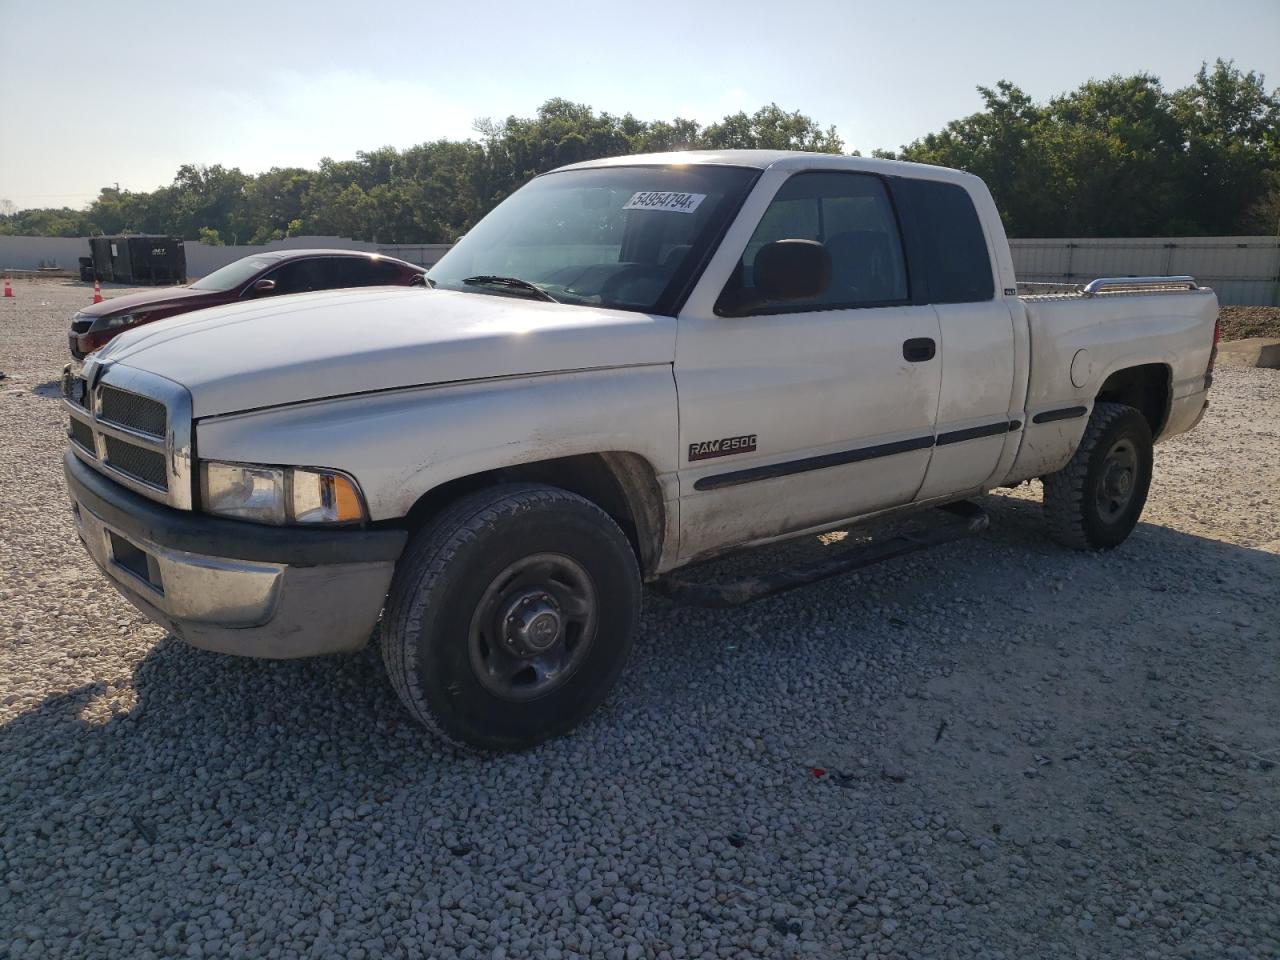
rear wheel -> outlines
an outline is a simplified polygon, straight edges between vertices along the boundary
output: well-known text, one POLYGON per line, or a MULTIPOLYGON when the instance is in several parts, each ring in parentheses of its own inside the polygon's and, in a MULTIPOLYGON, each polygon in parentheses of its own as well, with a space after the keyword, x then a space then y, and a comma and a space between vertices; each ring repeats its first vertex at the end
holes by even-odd
POLYGON ((434 732, 453 743, 474 748, 508 750, 524 748, 569 730, 597 707, 615 683, 630 650, 637 625, 641 594, 639 570, 631 546, 617 524, 595 504, 567 491, 543 485, 515 484, 487 489, 459 500, 414 537, 393 578, 382 633, 382 655, 394 687, 411 714, 434 732))
POLYGON ((1043 478, 1045 515, 1052 535, 1063 544, 1076 549, 1104 549, 1116 546, 1126 539, 1138 522, 1145 504, 1152 475, 1152 440, 1149 426, 1142 412, 1123 404, 1100 402, 1095 404, 1081 444, 1069 463, 1061 470, 1043 478))

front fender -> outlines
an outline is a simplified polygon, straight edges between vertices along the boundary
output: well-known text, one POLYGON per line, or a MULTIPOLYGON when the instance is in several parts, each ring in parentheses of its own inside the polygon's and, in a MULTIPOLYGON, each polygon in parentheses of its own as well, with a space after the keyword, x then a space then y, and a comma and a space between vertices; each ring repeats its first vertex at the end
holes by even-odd
POLYGON ((640 455, 653 467, 665 501, 676 499, 677 407, 672 367, 661 364, 390 390, 204 419, 195 427, 199 458, 255 463, 322 466, 346 470, 358 480, 374 521, 401 519, 424 494, 448 481, 504 467, 579 454, 619 451, 640 455))

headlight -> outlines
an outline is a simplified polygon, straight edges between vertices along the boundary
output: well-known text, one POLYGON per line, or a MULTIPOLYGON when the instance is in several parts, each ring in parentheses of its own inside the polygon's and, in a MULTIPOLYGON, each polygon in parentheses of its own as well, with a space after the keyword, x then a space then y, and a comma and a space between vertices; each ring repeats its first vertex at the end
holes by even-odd
POLYGON ((366 517, 362 498, 354 480, 339 471, 307 468, 274 467, 209 461, 201 465, 202 505, 207 512, 223 516, 276 525, 288 523, 309 524, 327 524, 363 521, 366 517))
POLYGON ((133 325, 140 321, 146 314, 124 314, 105 318, 102 329, 116 329, 133 325))

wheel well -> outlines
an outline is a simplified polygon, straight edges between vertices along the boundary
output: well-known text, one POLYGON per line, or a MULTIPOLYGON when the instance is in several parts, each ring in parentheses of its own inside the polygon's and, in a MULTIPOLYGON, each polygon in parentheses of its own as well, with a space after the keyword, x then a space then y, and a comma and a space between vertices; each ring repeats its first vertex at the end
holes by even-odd
POLYGON ((593 502, 613 518, 631 543, 644 574, 651 574, 656 568, 662 550, 665 525, 662 497, 653 470, 644 458, 632 453, 611 453, 577 455, 509 466, 451 480, 432 489, 419 498, 405 518, 411 530, 416 530, 448 504, 479 489, 503 483, 518 482, 545 483, 577 494, 593 502))
POLYGON ((1171 392, 1171 370, 1166 364, 1152 363, 1128 368, 1112 373, 1103 384, 1096 397, 1097 401, 1122 403, 1133 407, 1142 412, 1148 423, 1153 439, 1162 431, 1168 416, 1171 392))

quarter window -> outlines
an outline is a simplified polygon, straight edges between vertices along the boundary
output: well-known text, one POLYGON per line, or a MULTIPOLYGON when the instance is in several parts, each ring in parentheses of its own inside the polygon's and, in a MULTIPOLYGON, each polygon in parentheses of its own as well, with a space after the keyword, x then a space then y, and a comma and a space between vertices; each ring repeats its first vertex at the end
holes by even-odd
POLYGON ((738 312, 738 305, 758 300, 753 288, 753 268, 756 255, 766 244, 785 239, 805 239, 822 243, 832 259, 832 279, 825 293, 806 300, 762 305, 745 312, 756 313, 866 306, 906 302, 909 296, 907 272, 895 213, 884 184, 876 175, 836 172, 810 172, 795 175, 784 183, 765 212, 717 305, 722 312, 738 312))
POLYGON ((968 191, 956 184, 918 179, 905 179, 900 182, 909 197, 913 220, 913 236, 918 236, 928 288, 928 301, 940 304, 987 301, 994 297, 994 285, 986 239, 968 191))

